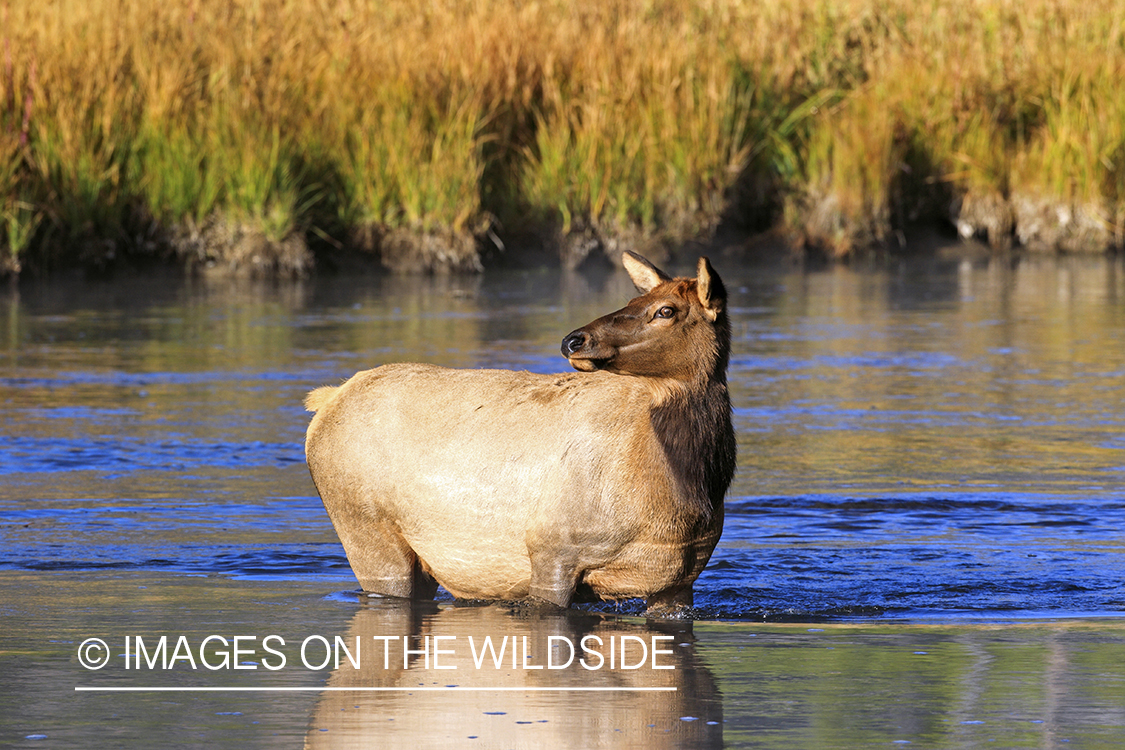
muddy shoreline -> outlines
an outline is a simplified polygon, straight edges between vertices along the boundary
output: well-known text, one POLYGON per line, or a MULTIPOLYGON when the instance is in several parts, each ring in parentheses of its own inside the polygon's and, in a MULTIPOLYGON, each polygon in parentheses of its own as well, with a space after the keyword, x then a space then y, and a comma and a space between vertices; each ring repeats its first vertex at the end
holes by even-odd
POLYGON ((824 198, 808 211, 804 225, 757 230, 725 225, 708 234, 687 239, 666 233, 629 229, 579 227, 565 233, 553 228, 504 234, 491 227, 480 234, 451 230, 412 231, 408 229, 351 231, 345 240, 294 232, 276 240, 244 222, 213 219, 203 226, 185 225, 166 230, 154 229, 134 240, 91 238, 74 243, 78 248, 74 262, 60 262, 58 252, 28 258, 26 263, 7 255, 0 264, 0 278, 41 277, 76 271, 88 276, 141 268, 180 268, 193 275, 285 279, 306 278, 317 273, 384 272, 395 274, 477 274, 491 267, 528 266, 559 267, 572 271, 590 264, 613 264, 623 250, 634 250, 666 262, 704 251, 748 259, 788 254, 795 260, 845 261, 852 258, 889 257, 904 252, 909 240, 914 255, 920 246, 940 245, 947 254, 960 237, 966 255, 1099 255, 1120 253, 1125 247, 1125 215, 1093 204, 1050 200, 1029 196, 972 195, 960 198, 951 205, 949 219, 915 222, 907 226, 848 223, 844 217, 832 211, 832 198, 824 198))

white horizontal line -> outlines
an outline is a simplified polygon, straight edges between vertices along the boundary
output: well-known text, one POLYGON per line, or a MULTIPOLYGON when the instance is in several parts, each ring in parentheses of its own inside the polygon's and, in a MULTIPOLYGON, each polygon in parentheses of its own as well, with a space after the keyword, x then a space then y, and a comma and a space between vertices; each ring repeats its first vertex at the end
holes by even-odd
POLYGON ((494 687, 450 686, 386 687, 287 686, 239 687, 181 687, 159 686, 75 686, 75 692, 431 692, 435 691, 452 692, 676 692, 678 687, 494 687))

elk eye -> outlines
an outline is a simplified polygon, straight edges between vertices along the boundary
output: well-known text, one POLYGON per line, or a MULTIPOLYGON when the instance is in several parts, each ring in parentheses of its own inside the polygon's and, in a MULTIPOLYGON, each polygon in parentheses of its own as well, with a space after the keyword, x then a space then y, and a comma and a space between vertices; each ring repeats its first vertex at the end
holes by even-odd
POLYGON ((657 318, 669 319, 674 317, 676 312, 675 308, 670 306, 665 306, 657 309, 655 316, 657 318))

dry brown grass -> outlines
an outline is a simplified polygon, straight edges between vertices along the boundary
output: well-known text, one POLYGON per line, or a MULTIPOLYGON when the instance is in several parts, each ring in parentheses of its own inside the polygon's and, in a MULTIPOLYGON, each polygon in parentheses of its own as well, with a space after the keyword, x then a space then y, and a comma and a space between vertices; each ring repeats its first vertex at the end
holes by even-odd
POLYGON ((127 251, 135 256, 177 246, 196 258, 205 238, 252 235, 256 247, 286 247, 285 260, 264 263, 273 272, 301 273, 311 262, 307 240, 369 248, 400 269, 479 268, 477 241, 487 230, 591 236, 590 248, 622 238, 676 240, 707 235, 724 219, 757 228, 778 220, 810 244, 838 255, 892 239, 911 221, 945 217, 995 243, 1075 249, 1121 245, 1125 177, 1125 3, 1120 0, 978 0, 974 2, 883 0, 748 2, 572 2, 287 0, 145 2, 141 0, 14 0, 4 7, 0 33, 0 240, 8 263, 103 264, 127 251))

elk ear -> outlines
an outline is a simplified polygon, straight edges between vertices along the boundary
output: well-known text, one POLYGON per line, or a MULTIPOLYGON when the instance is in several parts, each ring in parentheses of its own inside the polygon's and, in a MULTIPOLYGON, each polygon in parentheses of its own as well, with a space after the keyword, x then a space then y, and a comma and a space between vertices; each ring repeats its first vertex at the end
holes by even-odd
POLYGON ((697 271, 697 293, 706 315, 709 320, 714 321, 723 310, 726 303, 726 291, 722 281, 712 267, 706 257, 701 257, 698 262, 697 271))
POLYGON ((622 258, 622 263, 638 291, 644 294, 664 282, 672 280, 669 276, 651 264, 648 260, 637 254, 630 251, 624 251, 622 258))

